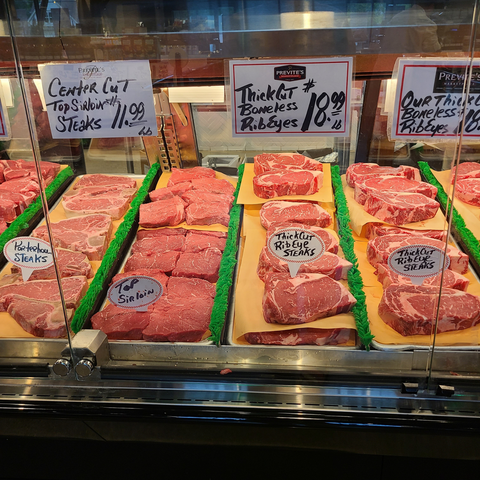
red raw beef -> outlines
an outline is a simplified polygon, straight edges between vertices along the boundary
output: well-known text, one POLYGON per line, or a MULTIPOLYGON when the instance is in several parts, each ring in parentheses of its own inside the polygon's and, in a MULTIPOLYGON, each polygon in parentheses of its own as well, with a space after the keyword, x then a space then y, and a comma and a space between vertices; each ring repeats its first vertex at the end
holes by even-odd
POLYGON ((391 175, 403 177, 414 180, 420 180, 420 175, 418 169, 408 166, 403 165, 399 167, 380 166, 380 165, 373 163, 354 163, 347 168, 346 175, 347 185, 353 188, 357 182, 362 181, 369 177, 375 177, 379 175, 391 175))
MULTIPOLYGON (((398 285, 393 285, 385 289, 378 308, 379 315, 384 322, 403 336, 418 335, 428 335, 432 334, 437 311, 439 288, 430 286, 398 285)), ((480 321, 480 298, 462 291, 443 287, 441 294, 440 307, 438 318, 437 333, 461 330, 472 327, 480 321)))
POLYGON ((431 199, 435 199, 437 192, 437 188, 428 183, 418 181, 396 176, 386 176, 381 175, 373 177, 368 177, 364 180, 355 184, 354 198, 359 203, 363 205, 366 201, 368 193, 372 191, 403 192, 412 193, 416 193, 424 195, 431 199))
POLYGON ((170 178, 168 181, 167 186, 170 187, 176 184, 183 182, 191 181, 195 179, 202 178, 215 178, 216 175, 214 170, 209 168, 203 167, 195 167, 187 169, 182 169, 172 168, 172 173, 170 178))
POLYGON ((0 161, 0 184, 4 182, 5 180, 3 172, 4 170, 4 166, 0 161))
POLYGON ((220 203, 224 205, 227 205, 230 210, 234 201, 234 197, 230 195, 219 194, 201 191, 194 190, 192 191, 188 191, 180 197, 189 205, 197 203, 220 203))
POLYGON ((186 192, 192 189, 192 182, 183 182, 170 187, 166 187, 162 188, 152 191, 149 195, 152 202, 157 201, 164 200, 178 196, 182 196, 186 192))
POLYGON ((366 227, 366 238, 371 240, 379 236, 389 235, 394 234, 399 234, 419 236, 424 236, 442 241, 446 240, 446 230, 416 230, 390 226, 384 224, 378 223, 369 223, 366 227))
POLYGON ((319 171, 278 170, 272 170, 253 177, 253 190, 256 196, 267 199, 280 196, 295 195, 312 195, 320 190, 323 183, 323 173, 319 171))
POLYGON ((330 253, 337 254, 339 247, 339 243, 336 237, 329 231, 320 227, 312 226, 300 225, 302 224, 289 223, 275 223, 268 228, 266 237, 268 242, 269 237, 275 233, 280 230, 293 228, 306 230, 308 232, 312 232, 319 236, 322 240, 325 246, 325 251, 330 253))
POLYGON ((150 252, 155 254, 164 253, 170 251, 183 251, 185 244, 185 237, 181 235, 164 235, 164 236, 144 238, 141 240, 137 240, 132 246, 131 252, 133 254, 141 252, 144 253, 150 252))
POLYGON ((264 204, 260 210, 260 218, 262 226, 267 229, 274 223, 283 223, 288 222, 316 226, 324 228, 329 226, 332 222, 331 216, 321 207, 317 203, 303 202, 277 201, 272 201, 264 204))
POLYGON ((228 227, 230 218, 229 213, 230 209, 228 205, 220 203, 212 203, 200 202, 191 204, 185 209, 186 219, 186 223, 189 225, 209 225, 220 224, 228 227))
POLYGON ((4 232, 8 227, 5 221, 0 220, 0 234, 4 232))
POLYGON ((193 179, 191 182, 193 189, 197 191, 206 191, 212 193, 222 194, 229 195, 233 195, 235 191, 235 187, 228 181, 224 179, 208 178, 200 178, 198 179, 193 179))
POLYGON ((173 301, 177 298, 184 300, 190 298, 214 298, 216 293, 216 289, 215 285, 205 280, 198 278, 170 277, 169 281, 168 298, 173 301))
POLYGON ((190 230, 186 236, 186 240, 183 251, 187 253, 197 253, 208 248, 216 248, 223 252, 225 248, 226 242, 226 237, 218 237, 210 235, 206 235, 204 231, 196 231, 190 230))
POLYGON ((160 229, 144 230, 142 229, 137 231, 137 240, 141 240, 145 238, 159 237, 165 235, 169 236, 170 235, 176 235, 185 236, 188 230, 181 228, 158 228, 160 229))
MULTIPOLYGON (((469 178, 480 178, 480 163, 474 162, 464 162, 459 164, 458 169, 455 167, 451 170, 454 175, 457 171, 457 181, 469 178)), ((452 175, 452 184, 455 177, 452 175)))
MULTIPOLYGON (((377 272, 376 270, 377 279, 382 285, 384 289, 393 284, 411 285, 413 284, 409 278, 399 275, 392 270, 385 264, 377 264, 377 272)), ((451 270, 445 270, 443 282, 443 288, 451 288, 466 291, 470 281, 462 275, 451 270)), ((441 274, 434 277, 426 278, 423 283, 424 286, 440 286, 441 274)))
MULTIPOLYGON (((1 161, 4 168, 3 173, 5 181, 8 181, 24 177, 30 177, 36 181, 38 180, 34 161, 26 161, 21 159, 19 160, 5 160, 1 161)), ((58 173, 60 170, 60 165, 52 162, 40 161, 40 168, 43 179, 50 183, 58 173)))
POLYGON ((158 201, 140 205, 140 215, 139 224, 143 227, 152 228, 166 226, 175 226, 181 223, 185 220, 185 202, 182 201, 180 197, 177 196, 170 199, 158 201))
POLYGON ((272 170, 282 169, 289 170, 300 170, 323 171, 323 165, 318 162, 300 154, 291 153, 269 154, 264 153, 254 157, 254 174, 257 175, 272 170))
POLYGON ((291 324, 304 324, 322 318, 332 316, 350 311, 356 301, 352 294, 340 283, 324 275, 318 274, 298 274, 295 278, 290 278, 289 274, 281 273, 271 273, 266 276, 263 300, 263 313, 266 323, 291 324))
POLYGON ((16 214, 19 215, 33 202, 34 198, 32 195, 25 195, 17 193, 12 191, 0 190, 0 202, 9 201, 7 202, 13 201, 16 206, 16 214))
POLYGON ((202 235, 225 239, 228 237, 228 233, 226 232, 211 230, 188 230, 187 232, 192 234, 197 233, 201 234, 202 235))
POLYGON ((168 283, 170 278, 162 271, 158 269, 140 269, 136 270, 123 273, 116 274, 113 278, 110 284, 112 284, 121 279, 132 276, 146 276, 151 277, 155 279, 161 283, 163 288, 163 292, 162 295, 165 295, 167 292, 168 283))
POLYGON ((0 220, 9 223, 13 222, 17 216, 17 205, 14 201, 4 198, 0 198, 0 220))
POLYGON ((119 188, 108 186, 102 186, 98 187, 85 187, 68 191, 63 197, 62 203, 65 213, 68 218, 90 214, 106 214, 111 216, 115 220, 121 219, 128 209, 131 201, 136 193, 136 188, 119 188))
MULTIPOLYGON (((445 250, 445 243, 428 237, 407 235, 386 235, 373 239, 368 242, 366 251, 368 260, 372 266, 376 267, 378 263, 388 264, 388 258, 391 253, 398 248, 416 245, 430 245, 445 250)), ((447 245, 447 254, 450 259, 450 264, 449 269, 464 275, 468 271, 469 257, 454 247, 447 245)))
POLYGON ((148 252, 141 252, 133 254, 127 261, 124 268, 124 272, 135 271, 141 269, 157 269, 167 274, 171 274, 174 269, 181 254, 176 251, 171 251, 157 254, 150 251, 148 252))
POLYGON ((209 248, 198 253, 183 253, 180 257, 172 274, 173 277, 201 278, 213 283, 217 282, 219 269, 222 256, 222 252, 216 248, 209 248))
MULTIPOLYGON (((62 338, 67 336, 66 325, 63 309, 60 302, 52 302, 37 300, 33 300, 29 298, 13 296, 9 304, 7 311, 14 320, 27 332, 37 337, 52 338, 62 338)), ((67 308, 67 322, 70 323, 74 310, 67 308)))
MULTIPOLYGON (((87 215, 89 216, 75 217, 50 224, 52 229, 54 246, 84 253, 91 260, 101 260, 105 254, 112 231, 112 218, 108 215, 87 215)), ((33 231, 32 236, 49 241, 47 230, 44 224, 33 231)))
POLYGON ((22 194, 27 200, 28 197, 30 203, 38 196, 40 192, 40 188, 38 184, 33 177, 26 177, 5 182, 0 185, 0 191, 14 192, 18 194, 22 194))
POLYGON ((455 197, 464 202, 468 204, 473 206, 480 207, 480 178, 465 178, 457 181, 455 192, 455 197))
POLYGON ((367 199, 364 206, 366 212, 387 223, 395 225, 401 225, 423 221, 433 218, 436 214, 440 205, 437 201, 431 199, 421 194, 400 192, 385 192, 370 190, 367 195, 367 199))
POLYGON ((351 330, 346 328, 330 329, 307 328, 309 327, 282 331, 260 332, 251 332, 244 335, 246 341, 251 344, 282 345, 286 346, 305 345, 315 345, 319 346, 326 345, 337 345, 347 343, 350 338, 351 330))
POLYGON ((120 176, 100 174, 85 174, 73 185, 73 189, 78 189, 80 188, 93 186, 94 187, 115 186, 120 189, 137 188, 136 180, 125 176, 120 176))
MULTIPOLYGON (((348 272, 351 268, 352 264, 346 260, 332 253, 325 252, 320 258, 312 262, 301 264, 298 274, 312 274, 316 273, 325 275, 335 280, 346 279, 348 272)), ((288 263, 279 259, 270 253, 267 247, 263 247, 259 259, 257 271, 259 277, 263 282, 268 273, 276 272, 289 273, 288 263)))

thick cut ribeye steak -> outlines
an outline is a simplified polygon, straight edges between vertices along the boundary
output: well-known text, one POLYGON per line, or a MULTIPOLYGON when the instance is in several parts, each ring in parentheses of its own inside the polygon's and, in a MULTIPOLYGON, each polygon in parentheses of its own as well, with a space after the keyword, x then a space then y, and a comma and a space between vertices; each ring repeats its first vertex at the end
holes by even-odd
POLYGON ((428 220, 435 216, 440 206, 438 202, 421 194, 400 192, 386 192, 370 190, 367 194, 367 198, 363 208, 366 212, 387 223, 395 225, 401 225, 428 220))
POLYGON ((124 268, 124 272, 128 272, 143 269, 158 269, 169 275, 174 269, 181 254, 179 251, 170 251, 162 253, 156 253, 149 251, 147 252, 142 252, 136 253, 129 257, 124 268))
POLYGON ((324 228, 329 226, 332 222, 332 217, 321 207, 317 203, 303 202, 281 201, 272 201, 264 204, 260 210, 260 218, 262 226, 267 229, 272 225, 276 223, 285 223, 285 222, 316 226, 324 228))
POLYGON ((346 175, 346 180, 348 185, 353 188, 357 182, 362 181, 369 177, 375 177, 379 175, 392 175, 399 176, 414 180, 420 180, 420 175, 418 169, 408 166, 403 165, 399 167, 380 166, 380 165, 373 163, 354 163, 347 168, 346 175))
POLYGON ((253 177, 253 190, 256 196, 267 199, 280 196, 295 195, 312 195, 320 190, 323 184, 323 172, 317 171, 282 170, 272 170, 253 177))
POLYGON ((235 191, 235 187, 228 181, 224 179, 208 178, 199 178, 197 179, 192 179, 191 183, 193 190, 228 195, 233 195, 235 191))
POLYGON ((200 178, 215 178, 216 175, 214 170, 209 168, 203 167, 192 167, 194 168, 184 169, 172 168, 172 173, 168 181, 167 186, 170 187, 176 184, 189 181, 200 178))
POLYGON ((186 222, 189 225, 210 225, 219 224, 228 227, 230 218, 230 213, 229 215, 230 208, 228 204, 216 203, 199 202, 190 204, 185 210, 186 222))
POLYGON ((455 194, 456 198, 468 204, 473 206, 480 207, 480 178, 465 178, 467 179, 458 180, 456 185, 455 194))
POLYGON ((139 253, 147 253, 149 252, 155 254, 164 253, 170 251, 183 251, 185 244, 185 237, 181 235, 175 235, 169 236, 166 235, 158 237, 149 237, 138 240, 133 244, 131 250, 132 254, 139 253))
POLYGON ((183 253, 180 257, 175 268, 172 273, 173 277, 201 278, 213 283, 217 282, 219 269, 222 256, 222 252, 216 248, 208 248, 198 253, 183 253))
POLYGON ((165 227, 167 228, 161 228, 149 230, 145 229, 141 229, 137 231, 137 240, 141 240, 145 238, 159 237, 162 236, 176 235, 185 236, 187 230, 183 228, 171 228, 165 227))
POLYGON ((435 199, 437 192, 437 188, 430 184, 425 182, 420 182, 415 180, 411 180, 403 177, 378 175, 380 176, 368 177, 364 180, 360 181, 355 184, 354 197, 357 202, 363 205, 366 201, 368 192, 376 190, 390 192, 399 192, 416 193, 424 195, 431 199, 435 199))
MULTIPOLYGON (((372 266, 376 267, 378 263, 388 264, 388 258, 391 253, 398 248, 416 245, 430 245, 445 251, 445 243, 441 241, 426 237, 421 236, 403 235, 386 235, 373 239, 368 242, 366 251, 368 260, 372 266)), ((450 259, 449 269, 461 274, 465 274, 468 271, 469 257, 454 247, 447 245, 447 254, 450 259)))
POLYGON ((292 169, 318 171, 323 171, 323 165, 318 162, 300 154, 291 153, 269 154, 264 153, 254 157, 254 174, 257 175, 272 170, 283 169, 288 170, 292 169))
POLYGON ((291 279, 289 274, 279 273, 269 273, 265 279, 265 288, 262 302, 264 319, 267 323, 290 324, 301 324, 311 322, 318 319, 348 312, 356 302, 356 298, 340 283, 322 274, 299 274, 291 279))
MULTIPOLYGON (((335 280, 346 279, 348 272, 351 268, 353 264, 333 253, 325 252, 322 256, 313 262, 301 264, 298 272, 307 274, 316 273, 325 275, 335 280)), ((260 255, 257 269, 257 273, 260 279, 264 281, 267 274, 273 272, 289 273, 288 263, 279 259, 270 253, 267 247, 263 247, 260 255)))
POLYGON ((202 251, 208 248, 216 248, 223 252, 225 248, 226 242, 226 237, 218 237, 206 234, 205 235, 206 231, 196 231, 192 230, 187 233, 184 247, 183 251, 187 253, 197 253, 202 251))
POLYGON ((342 328, 334 329, 319 329, 309 327, 282 331, 262 332, 249 332, 244 335, 246 341, 251 344, 284 345, 284 346, 305 345, 334 345, 345 344, 350 338, 351 330, 342 328))
POLYGON ((370 223, 366 225, 366 233, 365 235, 368 240, 371 240, 379 236, 389 235, 394 234, 398 234, 420 236, 424 236, 438 240, 445 241, 447 232, 444 230, 416 230, 392 226, 384 224, 378 223, 370 223))
POLYGON ((474 162, 464 162, 459 164, 458 169, 455 166, 452 170, 452 184, 455 177, 454 175, 457 171, 457 181, 460 180, 470 178, 480 178, 480 163, 474 162))
POLYGON ((181 223, 185 220, 185 202, 180 197, 176 196, 170 199, 158 201, 140 205, 140 217, 139 222, 140 226, 147 228, 152 228, 166 226, 175 226, 181 223))
MULTIPOLYGON (((384 289, 393 284, 409 285, 413 284, 409 278, 399 275, 389 268, 388 265, 382 264, 377 264, 377 279, 382 285, 384 289)), ((443 282, 443 288, 451 288, 466 291, 470 281, 462 275, 452 270, 445 270, 443 282)), ((423 284, 425 286, 440 286, 441 274, 437 275, 437 276, 424 279, 423 284)))
MULTIPOLYGON (((378 308, 379 315, 384 322, 403 336, 418 335, 428 335, 432 334, 437 311, 439 295, 439 288, 430 286, 393 285, 385 289, 378 308)), ((440 306, 438 317, 437 333, 460 330, 472 327, 480 321, 480 298, 462 291, 448 288, 443 288, 441 293, 440 306)))
POLYGON ((85 187, 90 187, 115 186, 122 189, 127 189, 132 188, 137 189, 137 184, 135 179, 129 178, 125 176, 120 176, 100 174, 86 174, 81 178, 73 185, 73 189, 79 189, 85 187))
MULTIPOLYGON (((84 253, 91 260, 102 260, 108 245, 109 240, 112 232, 112 218, 108 215, 102 215, 91 215, 62 220, 58 222, 50 224, 52 229, 54 246, 84 253)), ((33 231, 32 236, 49 241, 47 230, 44 224, 33 231)))
POLYGON ((193 187, 191 182, 183 182, 170 187, 165 187, 152 191, 149 195, 152 202, 156 201, 165 200, 172 198, 176 196, 181 196, 185 193, 193 188, 193 187))

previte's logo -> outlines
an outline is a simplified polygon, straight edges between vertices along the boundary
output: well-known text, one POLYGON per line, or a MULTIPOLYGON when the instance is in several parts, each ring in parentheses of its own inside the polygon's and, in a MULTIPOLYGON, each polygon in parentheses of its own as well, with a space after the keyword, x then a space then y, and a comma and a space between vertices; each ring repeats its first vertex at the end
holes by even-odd
MULTIPOLYGON (((466 77, 468 75, 466 67, 437 67, 436 72, 433 93, 462 93, 466 77)), ((480 93, 480 67, 474 67, 472 73, 470 89, 470 94, 480 93)))
POLYGON ((306 77, 306 66, 290 65, 285 65, 283 66, 274 68, 274 79, 281 81, 287 81, 292 82, 290 81, 304 80, 306 77))
POLYGON ((82 75, 82 79, 87 80, 93 78, 101 78, 105 70, 103 67, 99 67, 94 65, 92 66, 88 66, 84 68, 78 68, 78 72, 82 75))

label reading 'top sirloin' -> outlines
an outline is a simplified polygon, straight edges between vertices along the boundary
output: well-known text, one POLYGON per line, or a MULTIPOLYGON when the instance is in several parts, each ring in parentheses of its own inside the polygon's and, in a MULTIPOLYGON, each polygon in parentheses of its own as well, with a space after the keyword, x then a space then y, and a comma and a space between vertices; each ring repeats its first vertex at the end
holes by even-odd
POLYGON ((115 282, 110 287, 107 294, 110 302, 121 308, 147 312, 148 306, 156 302, 163 295, 163 288, 162 284, 152 277, 144 276, 129 276, 115 282))
POLYGON ((325 251, 325 246, 323 240, 316 234, 308 229, 304 229, 299 226, 298 228, 287 228, 279 230, 270 236, 267 240, 267 249, 277 258, 288 263, 290 275, 292 277, 296 276, 301 265, 315 261, 323 255, 325 251))

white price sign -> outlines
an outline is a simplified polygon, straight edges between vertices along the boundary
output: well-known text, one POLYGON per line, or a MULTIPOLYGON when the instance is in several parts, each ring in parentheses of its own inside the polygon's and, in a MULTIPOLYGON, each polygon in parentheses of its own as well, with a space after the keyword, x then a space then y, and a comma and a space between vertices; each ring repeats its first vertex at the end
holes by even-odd
POLYGON ((18 237, 6 243, 4 247, 4 254, 8 261, 21 268, 23 280, 27 281, 35 270, 45 269, 53 265, 53 257, 51 248, 49 243, 43 240, 30 237, 18 237))
POLYGON ((468 75, 468 67, 471 61, 467 59, 436 59, 399 59, 398 64, 398 75, 393 113, 390 118, 392 125, 390 138, 405 141, 429 140, 433 142, 443 139, 455 140, 463 127, 464 137, 469 138, 479 138, 480 134, 480 61, 474 61, 469 95, 467 101, 463 98, 463 91, 468 75), (465 122, 462 124, 465 111, 465 122))
POLYGON ((344 137, 349 135, 352 74, 352 57, 313 59, 257 60, 238 60, 230 61, 230 72, 233 136, 303 136, 307 135, 344 137))
POLYGON ((288 263, 290 275, 292 277, 296 276, 301 265, 315 261, 323 255, 325 251, 325 246, 323 241, 318 235, 311 231, 300 228, 288 228, 277 231, 267 239, 267 249, 277 258, 288 263))
POLYGON ((46 65, 40 66, 40 73, 52 136, 56 139, 65 138, 96 138, 156 136, 157 132, 150 67, 148 60, 142 61, 121 61, 46 65))
POLYGON ((155 279, 147 276, 139 276, 129 276, 119 280, 110 286, 107 294, 109 301, 118 307, 133 310, 147 312, 148 306, 156 302, 163 294, 163 285, 155 279))
POLYGON ((402 276, 407 277, 416 285, 422 285, 425 279, 437 276, 442 270, 445 262, 445 270, 450 266, 450 259, 447 255, 445 259, 445 252, 440 248, 424 244, 418 244, 405 247, 401 247, 392 252, 389 256, 388 261, 388 266, 396 273, 402 276))

